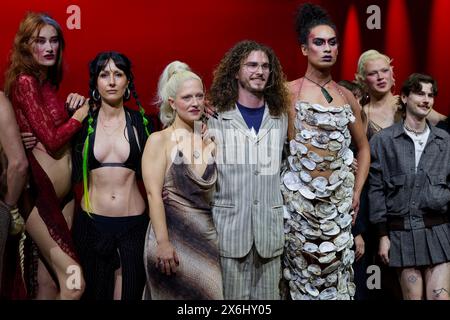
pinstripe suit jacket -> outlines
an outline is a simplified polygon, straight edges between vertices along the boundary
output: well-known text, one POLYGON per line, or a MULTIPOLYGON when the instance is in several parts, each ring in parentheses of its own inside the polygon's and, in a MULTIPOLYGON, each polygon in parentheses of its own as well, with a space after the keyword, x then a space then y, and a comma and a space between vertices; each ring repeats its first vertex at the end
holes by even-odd
POLYGON ((211 118, 208 124, 209 132, 215 139, 217 146, 216 159, 218 171, 218 177, 212 203, 212 209, 214 221, 219 237, 220 256, 234 258, 244 257, 250 250, 254 242, 257 251, 262 258, 276 257, 282 253, 284 241, 283 222, 283 201, 280 188, 280 170, 283 146, 286 140, 287 128, 287 115, 271 116, 266 105, 260 129, 257 135, 250 131, 238 108, 220 114, 218 119, 211 118))

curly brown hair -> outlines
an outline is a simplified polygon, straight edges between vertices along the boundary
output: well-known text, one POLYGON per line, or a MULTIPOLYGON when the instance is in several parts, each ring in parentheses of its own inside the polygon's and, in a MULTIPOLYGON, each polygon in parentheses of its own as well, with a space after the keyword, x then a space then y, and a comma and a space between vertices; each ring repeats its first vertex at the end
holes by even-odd
POLYGON ((238 82, 236 78, 244 60, 249 56, 252 51, 263 51, 268 57, 271 69, 270 75, 267 82, 268 84, 264 90, 264 99, 268 106, 270 114, 274 116, 278 116, 287 112, 289 103, 289 98, 286 86, 286 78, 283 72, 282 67, 277 57, 272 49, 254 41, 246 40, 238 43, 227 52, 214 72, 214 78, 209 93, 208 98, 211 104, 217 108, 219 112, 231 110, 235 108, 235 103, 238 98, 238 82))
POLYGON ((65 44, 61 27, 56 21, 47 14, 30 12, 25 17, 20 24, 19 29, 15 36, 14 42, 10 58, 10 63, 5 75, 5 80, 4 91, 8 95, 12 85, 19 74, 26 74, 35 76, 38 79, 45 79, 50 81, 54 86, 58 87, 62 79, 62 54, 65 44), (59 48, 57 54, 57 60, 54 66, 47 69, 47 74, 43 74, 44 71, 34 59, 31 49, 34 34, 36 30, 40 31, 45 25, 50 25, 55 28, 58 36, 59 44, 59 48))

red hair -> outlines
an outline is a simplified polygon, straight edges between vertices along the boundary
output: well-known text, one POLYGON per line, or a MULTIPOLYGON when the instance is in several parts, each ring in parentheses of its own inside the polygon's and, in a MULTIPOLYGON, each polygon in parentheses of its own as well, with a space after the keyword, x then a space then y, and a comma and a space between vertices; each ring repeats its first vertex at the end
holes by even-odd
POLYGON ((57 22, 47 14, 30 12, 25 17, 21 22, 15 37, 13 47, 11 53, 9 66, 5 74, 5 82, 4 89, 6 94, 9 95, 12 85, 19 74, 27 74, 35 76, 39 80, 43 79, 48 80, 54 85, 58 87, 62 79, 62 53, 65 44, 61 28, 57 22), (57 54, 57 60, 54 66, 48 68, 46 75, 44 71, 34 58, 31 49, 34 38, 35 31, 39 32, 45 25, 49 25, 55 28, 60 43, 57 54))

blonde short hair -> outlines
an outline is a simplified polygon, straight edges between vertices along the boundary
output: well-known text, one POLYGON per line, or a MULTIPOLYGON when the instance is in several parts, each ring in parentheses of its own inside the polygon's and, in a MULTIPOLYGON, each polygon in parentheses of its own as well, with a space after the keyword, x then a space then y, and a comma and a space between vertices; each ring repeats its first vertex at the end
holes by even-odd
POLYGON ((355 75, 355 81, 361 86, 366 89, 365 79, 366 75, 365 70, 365 65, 368 61, 372 60, 381 59, 385 60, 390 67, 392 72, 393 71, 393 67, 391 64, 393 60, 389 57, 387 55, 383 54, 376 50, 372 49, 364 52, 360 56, 358 61, 357 72, 355 75))

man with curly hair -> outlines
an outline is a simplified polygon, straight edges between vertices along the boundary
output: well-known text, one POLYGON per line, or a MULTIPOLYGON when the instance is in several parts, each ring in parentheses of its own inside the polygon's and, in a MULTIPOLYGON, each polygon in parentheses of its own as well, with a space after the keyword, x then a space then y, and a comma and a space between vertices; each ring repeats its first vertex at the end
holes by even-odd
POLYGON ((270 48, 253 41, 241 41, 228 51, 215 71, 209 99, 219 114, 218 119, 211 118, 208 124, 209 130, 217 145, 216 161, 218 169, 218 177, 215 194, 213 198, 213 216, 219 237, 219 245, 223 278, 225 299, 280 299, 279 286, 281 275, 280 257, 284 243, 283 220, 283 201, 280 189, 280 170, 283 146, 286 140, 287 124, 288 93, 285 87, 285 77, 278 59, 270 48))

